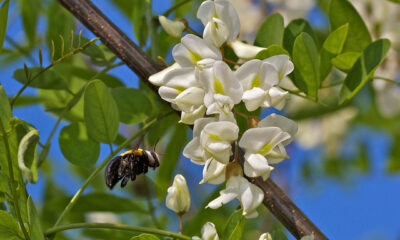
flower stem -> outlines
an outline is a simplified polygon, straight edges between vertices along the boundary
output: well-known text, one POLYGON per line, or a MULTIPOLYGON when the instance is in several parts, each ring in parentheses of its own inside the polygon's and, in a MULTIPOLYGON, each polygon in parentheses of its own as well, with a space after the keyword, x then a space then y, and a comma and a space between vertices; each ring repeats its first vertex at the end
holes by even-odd
POLYGON ((183 232, 183 214, 178 214, 179 218, 179 230, 180 228, 179 233, 181 236, 183 232))
POLYGON ((6 130, 4 128, 3 123, 0 118, 0 130, 2 134, 7 158, 9 171, 10 181, 10 185, 11 189, 14 208, 17 216, 18 221, 26 240, 30 240, 30 238, 22 220, 20 209, 18 203, 18 196, 16 190, 15 182, 14 177, 14 172, 10 150, 10 146, 9 144, 6 130))
POLYGON ((189 240, 192 238, 191 237, 183 235, 162 230, 151 228, 146 227, 132 226, 120 224, 98 223, 73 223, 75 224, 61 225, 63 226, 54 227, 47 229, 44 233, 45 236, 50 236, 58 232, 67 230, 80 228, 93 229, 112 229, 128 231, 136 232, 153 234, 157 235, 170 237, 174 239, 180 239, 189 240))
MULTIPOLYGON (((57 227, 61 222, 65 216, 71 209, 76 203, 78 199, 83 192, 94 178, 107 164, 112 158, 114 155, 114 153, 110 153, 104 161, 94 170, 81 187, 75 194, 57 220, 53 227, 57 227)), ((118 152, 120 151, 127 146, 135 139, 139 136, 146 132, 149 127, 150 127, 160 119, 170 114, 169 112, 168 114, 155 118, 149 122, 144 125, 141 130, 140 130, 135 134, 129 138, 124 141, 114 152, 118 152)))

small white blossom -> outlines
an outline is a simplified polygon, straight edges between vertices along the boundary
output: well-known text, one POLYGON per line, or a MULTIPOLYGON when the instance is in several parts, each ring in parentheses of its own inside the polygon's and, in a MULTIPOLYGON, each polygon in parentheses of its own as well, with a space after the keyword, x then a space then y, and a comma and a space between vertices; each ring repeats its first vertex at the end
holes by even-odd
POLYGON ((226 184, 226 188, 220 192, 220 196, 209 203, 206 208, 216 209, 236 198, 239 200, 243 210, 243 215, 247 218, 253 218, 259 216, 256 208, 260 205, 264 198, 264 194, 262 190, 258 187, 250 182, 245 178, 241 176, 231 176, 226 184))
POLYGON ((255 46, 241 42, 240 40, 235 40, 227 44, 233 49, 233 50, 237 57, 238 57, 245 60, 254 59, 259 52, 266 49, 261 47, 255 46))
POLYGON ((293 70, 289 67, 293 65, 286 55, 278 55, 266 59, 262 61, 257 59, 251 60, 245 63, 236 70, 235 75, 240 82, 243 88, 243 95, 242 99, 246 106, 247 110, 253 111, 260 107, 274 107, 280 110, 283 108, 288 92, 281 89, 277 86, 281 78, 285 76, 293 70))
POLYGON ((172 186, 167 189, 168 193, 166 199, 166 205, 169 209, 173 210, 176 214, 181 215, 185 213, 189 210, 190 206, 190 195, 186 182, 185 178, 181 175, 179 174, 175 176, 172 186))
POLYGON ((269 234, 271 233, 262 233, 264 234, 260 235, 259 240, 273 240, 271 235, 269 234))
POLYGON ((201 86, 198 82, 195 76, 193 68, 188 67, 184 68, 179 68, 171 71, 164 75, 163 85, 159 89, 159 93, 162 99, 166 101, 171 102, 173 107, 178 110, 182 111, 181 116, 181 122, 188 124, 193 124, 194 120, 203 117, 206 111, 206 109, 203 103, 204 95, 204 91, 201 86))
POLYGON ((220 51, 214 46, 200 38, 192 34, 187 34, 181 39, 181 43, 177 44, 173 49, 172 52, 173 57, 178 64, 182 67, 197 67, 197 62, 204 59, 208 59, 221 60, 222 58, 220 51))
POLYGON ((232 154, 231 145, 238 137, 239 129, 237 125, 231 122, 225 121, 221 121, 217 122, 213 122, 206 124, 200 135, 200 144, 204 149, 205 157, 207 159, 212 158, 226 165, 229 161, 229 159, 232 154))
POLYGON ((177 38, 181 37, 182 33, 186 27, 185 26, 183 22, 176 20, 174 21, 169 19, 162 15, 159 16, 159 21, 164 30, 171 36, 177 38))
POLYGON ((191 238, 193 239, 191 240, 219 240, 219 237, 214 224, 210 222, 206 222, 203 226, 201 231, 202 235, 202 237, 200 238, 196 236, 191 238))
POLYGON ((197 17, 201 20, 205 27, 203 34, 203 38, 207 41, 213 44, 217 47, 220 47, 224 42, 229 41, 233 41, 238 35, 240 31, 240 23, 238 15, 236 11, 230 2, 225 0, 216 0, 214 1, 208 0, 203 2, 199 8, 197 13, 197 17))
POLYGON ((197 71, 199 81, 203 84, 205 91, 204 103, 207 108, 207 114, 218 114, 220 120, 225 120, 235 122, 231 110, 235 104, 238 104, 241 100, 243 91, 242 87, 232 71, 226 63, 221 61, 216 61, 210 66, 197 71))
POLYGON ((259 123, 257 128, 248 129, 243 135, 239 143, 239 145, 245 149, 245 154, 244 173, 250 177, 257 177, 261 176, 265 180, 269 177, 270 173, 274 168, 269 165, 278 163, 288 157, 284 146, 290 143, 294 134, 297 132, 297 124, 291 120, 279 115, 272 114, 260 122, 259 123))

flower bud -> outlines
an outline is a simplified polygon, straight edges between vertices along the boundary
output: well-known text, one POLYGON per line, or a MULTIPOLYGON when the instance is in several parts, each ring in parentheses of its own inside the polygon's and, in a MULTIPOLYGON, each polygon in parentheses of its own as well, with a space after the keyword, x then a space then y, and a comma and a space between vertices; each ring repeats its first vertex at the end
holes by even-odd
POLYGON ((210 222, 206 222, 202 228, 202 239, 205 240, 219 240, 219 236, 218 235, 214 224, 210 222))
POLYGON ((188 211, 190 207, 190 195, 186 182, 185 178, 181 175, 179 174, 175 176, 172 186, 168 188, 168 193, 166 199, 166 206, 170 209, 174 211, 177 215, 182 215, 188 211))
POLYGON ((259 52, 266 49, 266 48, 259 47, 244 43, 238 40, 235 40, 227 44, 233 49, 233 50, 237 56, 241 59, 246 59, 246 60, 250 59, 254 59, 259 52))
POLYGON ((169 19, 162 15, 159 16, 159 21, 164 30, 171 36, 177 38, 181 37, 182 33, 186 27, 185 27, 184 23, 183 23, 180 21, 175 20, 175 21, 169 19))
POLYGON ((260 236, 259 240, 272 240, 272 235, 271 237, 270 233, 264 233, 260 236))

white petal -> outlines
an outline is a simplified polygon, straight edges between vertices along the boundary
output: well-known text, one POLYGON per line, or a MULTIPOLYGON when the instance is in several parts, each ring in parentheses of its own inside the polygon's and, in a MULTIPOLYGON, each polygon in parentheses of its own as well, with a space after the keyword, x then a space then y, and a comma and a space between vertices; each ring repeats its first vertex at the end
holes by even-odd
POLYGON ((218 122, 213 122, 206 125, 202 133, 211 134, 218 137, 223 141, 231 142, 237 139, 238 137, 239 129, 237 125, 233 123, 225 121, 222 121, 218 122))
POLYGON ((207 208, 209 208, 216 209, 229 202, 238 196, 238 193, 235 191, 231 189, 225 189, 227 190, 223 190, 220 192, 220 196, 209 203, 206 207, 207 208))
POLYGON ((245 156, 244 173, 249 177, 257 177, 261 176, 262 177, 264 181, 269 177, 271 172, 274 168, 268 165, 268 161, 267 160, 263 155, 259 154, 250 154, 246 153, 245 156))
POLYGON ((194 106, 199 106, 203 104, 204 95, 204 91, 202 88, 196 87, 190 87, 185 90, 178 95, 173 101, 176 105, 177 104, 179 108, 186 112, 190 111, 190 108, 194 106))
POLYGON ((263 155, 267 154, 278 144, 290 138, 290 136, 287 132, 283 132, 280 128, 276 127, 264 127, 262 128, 253 128, 246 130, 241 139, 239 143, 240 146, 251 152, 257 152, 263 155))
POLYGON ((183 30, 186 28, 183 22, 175 20, 175 21, 169 19, 164 16, 160 15, 159 17, 159 21, 164 30, 171 36, 177 38, 181 37, 183 30))
POLYGON ((282 110, 285 104, 286 99, 288 96, 288 92, 283 90, 278 87, 273 87, 269 90, 268 94, 269 96, 269 101, 268 105, 274 107, 279 110, 282 110))
POLYGON ((203 225, 201 232, 202 232, 202 239, 205 240, 219 240, 219 238, 214 224, 210 222, 207 222, 207 223, 203 225))
POLYGON ((268 58, 262 61, 272 64, 275 67, 279 74, 279 80, 283 79, 286 76, 293 71, 294 67, 293 63, 289 60, 289 56, 285 55, 277 55, 268 58))
POLYGON ((181 115, 181 119, 180 122, 183 123, 190 125, 191 125, 195 122, 194 121, 200 118, 204 117, 206 110, 205 106, 203 105, 198 106, 200 107, 195 108, 188 112, 186 112, 182 111, 181 115))
POLYGON ((258 59, 254 59, 246 62, 237 69, 235 73, 236 78, 239 80, 242 86, 244 91, 246 90, 250 90, 252 87, 253 81, 259 73, 260 68, 262 63, 262 61, 258 59))
MULTIPOLYGON (((172 102, 172 100, 176 98, 180 92, 177 89, 168 87, 166 86, 161 86, 158 91, 161 98, 165 100, 165 101, 172 102)), ((176 104, 174 105, 179 108, 176 104)))
POLYGON ((253 213, 255 212, 257 207, 260 205, 264 198, 264 194, 262 190, 260 188, 253 184, 249 183, 246 179, 242 177, 242 184, 241 188, 240 199, 243 209, 243 214, 249 218, 250 217, 258 216, 253 213))
MULTIPOLYGON (((236 104, 240 102, 242 97, 243 91, 242 87, 239 82, 236 78, 232 71, 226 63, 221 61, 216 61, 213 66, 215 77, 218 81, 219 80, 223 87, 223 92, 226 93, 222 95, 224 95, 230 96, 233 101, 236 104)), ((214 84, 214 92, 219 93, 218 89, 215 89, 215 82, 214 84)))
POLYGON ((194 68, 186 67, 188 68, 182 68, 176 69, 167 73, 164 78, 164 84, 165 86, 175 88, 181 91, 182 91, 190 87, 198 86, 199 87, 201 86, 197 80, 196 77, 194 68))
POLYGON ((242 99, 245 104, 247 110, 249 111, 253 111, 260 107, 263 103, 264 102, 266 97, 266 92, 262 89, 257 87, 255 88, 251 88, 253 89, 244 92, 243 95, 242 99))
POLYGON ((211 158, 206 162, 206 163, 203 169, 203 178, 202 183, 207 182, 211 184, 220 184, 224 182, 225 180, 225 174, 226 164, 223 164, 211 158))
POLYGON ((231 155, 231 146, 229 143, 219 142, 210 142, 212 143, 208 143, 206 146, 202 146, 204 147, 206 151, 206 155, 209 156, 213 157, 216 161, 218 161, 223 164, 227 164, 231 155))
POLYGON ((218 16, 227 26, 229 30, 230 34, 228 39, 226 40, 230 41, 233 41, 238 35, 240 31, 240 22, 239 17, 235 9, 232 4, 228 1, 224 0, 216 0, 214 1, 215 5, 215 11, 217 12, 218 16))
POLYGON ((275 164, 279 163, 285 159, 289 158, 289 156, 288 156, 285 148, 283 144, 281 143, 282 144, 278 144, 267 156, 267 160, 269 164, 275 164))
POLYGON ((214 122, 217 120, 214 118, 199 118, 201 119, 197 119, 194 123, 193 133, 193 137, 199 137, 201 132, 203 129, 208 123, 214 122))
POLYGON ((204 151, 200 144, 200 142, 199 137, 194 137, 185 147, 182 154, 187 158, 188 158, 194 163, 200 165, 204 165, 204 161, 203 156, 204 151))
POLYGON ((217 18, 212 18, 210 22, 209 21, 205 27, 203 34, 203 39, 210 43, 219 48, 223 43, 225 43, 228 38, 230 33, 228 28, 226 24, 224 22, 217 18))
POLYGON ((261 88, 266 90, 269 89, 275 85, 278 84, 279 80, 278 73, 274 66, 268 63, 264 62, 263 62, 260 68, 260 86, 261 88))
POLYGON ((297 123, 281 115, 276 115, 278 114, 273 113, 259 122, 257 127, 279 127, 281 130, 290 134, 291 138, 283 142, 284 146, 285 145, 289 144, 293 137, 297 132, 298 131, 298 127, 297 123))
POLYGON ((233 41, 229 43, 229 44, 235 53, 240 59, 244 59, 246 60, 250 59, 254 59, 258 53, 266 48, 259 47, 244 43, 239 40, 233 40, 233 41))
POLYGON ((154 85, 158 86, 162 86, 164 83, 164 78, 166 74, 175 69, 180 68, 180 66, 178 63, 174 63, 174 64, 166 68, 161 71, 150 76, 148 80, 154 85))
POLYGON ((208 1, 204 1, 200 6, 197 13, 197 18, 201 20, 205 27, 212 17, 214 17, 215 11, 214 2, 210 0, 206 0, 208 1))

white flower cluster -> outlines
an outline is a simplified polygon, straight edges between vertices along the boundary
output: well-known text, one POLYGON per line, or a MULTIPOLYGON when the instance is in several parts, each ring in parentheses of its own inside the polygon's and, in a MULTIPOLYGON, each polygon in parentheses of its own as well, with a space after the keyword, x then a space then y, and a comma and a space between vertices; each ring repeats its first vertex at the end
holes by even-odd
MULTIPOLYGON (((264 195, 263 191, 244 177, 242 172, 233 175, 228 173, 227 166, 234 160, 232 148, 239 139, 239 130, 233 112, 233 107, 243 101, 248 111, 254 111, 261 107, 274 107, 280 110, 284 107, 287 92, 278 87, 279 82, 293 70, 293 64, 286 55, 278 55, 262 60, 254 59, 255 55, 265 48, 255 47, 235 40, 240 30, 240 23, 237 13, 229 1, 225 0, 207 0, 202 3, 198 11, 197 16, 204 25, 203 39, 193 34, 188 34, 181 38, 181 42, 173 48, 172 54, 176 63, 162 71, 151 76, 149 80, 154 84, 160 86, 159 93, 162 98, 171 103, 174 109, 181 111, 181 122, 187 124, 194 124, 193 139, 188 143, 183 152, 184 156, 191 159, 193 163, 204 166, 202 183, 220 184, 227 181, 225 190, 221 191, 221 196, 209 203, 208 207, 217 208, 235 198, 239 199, 246 217, 254 217, 258 215, 256 209, 263 199, 264 195), (223 51, 219 48, 225 44, 229 45, 244 63, 233 71, 224 60, 223 51)), ((256 125, 243 133, 238 145, 245 150, 244 174, 248 177, 262 177, 265 181, 273 169, 270 164, 278 163, 287 157, 285 146, 289 144, 297 130, 297 123, 279 115, 271 114, 256 125)))

